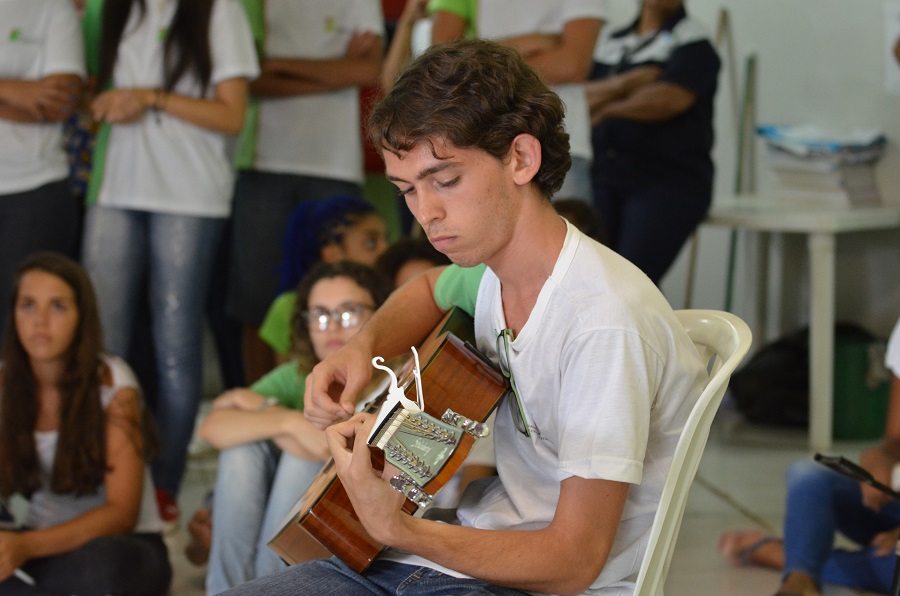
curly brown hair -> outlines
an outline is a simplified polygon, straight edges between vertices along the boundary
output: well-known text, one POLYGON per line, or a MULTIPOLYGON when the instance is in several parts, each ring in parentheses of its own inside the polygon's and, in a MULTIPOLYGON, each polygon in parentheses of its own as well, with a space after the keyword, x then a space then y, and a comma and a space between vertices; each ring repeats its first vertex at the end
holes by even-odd
POLYGON ((444 140, 459 148, 478 148, 498 159, 505 161, 514 137, 524 133, 534 136, 541 144, 542 163, 532 182, 548 198, 558 191, 571 164, 569 137, 563 125, 564 107, 558 96, 546 86, 515 50, 485 40, 457 40, 432 47, 409 66, 399 78, 389 94, 374 107, 367 127, 375 148, 397 154, 410 150, 420 143, 427 143, 436 159, 435 140, 444 140))

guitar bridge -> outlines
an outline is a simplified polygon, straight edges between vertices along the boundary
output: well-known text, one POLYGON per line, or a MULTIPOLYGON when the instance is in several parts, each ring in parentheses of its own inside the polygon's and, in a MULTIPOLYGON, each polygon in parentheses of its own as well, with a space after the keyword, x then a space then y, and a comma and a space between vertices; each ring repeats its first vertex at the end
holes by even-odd
POLYGON ((422 489, 415 481, 414 479, 405 473, 401 473, 392 477, 390 481, 391 486, 402 494, 408 499, 420 507, 427 507, 431 504, 433 497, 422 489))
POLYGON ((369 444, 384 451, 386 460, 402 471, 418 487, 424 486, 437 475, 455 451, 463 435, 463 430, 422 412, 414 413, 404 408, 398 408, 385 421, 381 428, 374 432, 369 444))

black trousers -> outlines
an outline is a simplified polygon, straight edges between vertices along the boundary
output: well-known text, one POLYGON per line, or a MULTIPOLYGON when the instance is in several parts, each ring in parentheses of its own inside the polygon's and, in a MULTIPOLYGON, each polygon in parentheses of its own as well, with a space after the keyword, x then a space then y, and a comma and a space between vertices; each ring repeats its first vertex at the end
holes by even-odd
POLYGON ((167 548, 160 534, 132 534, 128 535, 98 538, 73 551, 53 556, 31 560, 21 569, 35 580, 37 586, 32 586, 13 576, 0 584, 0 596, 102 596, 106 595, 125 596, 161 596, 167 593, 172 577, 167 548))
POLYGON ((52 250, 77 259, 80 219, 79 208, 66 178, 26 191, 4 195, 0 195, 0 339, 2 339, 13 283, 14 273, 25 257, 38 250, 52 250))
POLYGON ((686 241, 705 217, 711 203, 711 188, 692 188, 684 184, 649 181, 642 185, 625 185, 603 184, 594 179, 594 200, 603 225, 607 231, 609 247, 636 265, 657 285, 674 262, 686 241))

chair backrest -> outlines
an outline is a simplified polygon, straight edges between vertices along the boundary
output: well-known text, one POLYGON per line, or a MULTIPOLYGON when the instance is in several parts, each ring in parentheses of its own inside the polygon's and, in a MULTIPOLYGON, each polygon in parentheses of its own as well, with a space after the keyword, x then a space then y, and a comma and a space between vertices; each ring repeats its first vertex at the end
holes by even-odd
POLYGON ((706 445, 712 422, 727 387, 731 374, 749 350, 752 335, 746 323, 735 315, 721 311, 692 309, 676 311, 676 315, 697 348, 701 356, 708 364, 709 380, 689 416, 676 447, 651 530, 649 540, 636 583, 635 595, 640 596, 652 596, 661 595, 676 543, 690 488, 706 445))

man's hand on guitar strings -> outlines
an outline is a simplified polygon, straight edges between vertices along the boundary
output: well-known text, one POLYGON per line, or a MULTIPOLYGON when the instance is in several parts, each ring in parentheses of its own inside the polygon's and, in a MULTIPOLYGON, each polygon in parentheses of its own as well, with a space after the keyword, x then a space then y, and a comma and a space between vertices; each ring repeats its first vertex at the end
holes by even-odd
POLYGON ((367 413, 357 413, 348 420, 333 425, 325 429, 337 473, 350 499, 356 513, 372 538, 386 545, 391 545, 392 539, 407 516, 400 511, 406 498, 386 482, 399 470, 387 463, 382 471, 376 470, 372 465, 370 448, 366 440, 377 418, 367 413))
POLYGON ((307 377, 304 398, 304 417, 318 428, 324 429, 353 415, 357 398, 372 378, 371 356, 367 356, 362 349, 357 349, 352 341, 315 366, 307 377))

